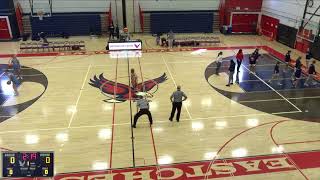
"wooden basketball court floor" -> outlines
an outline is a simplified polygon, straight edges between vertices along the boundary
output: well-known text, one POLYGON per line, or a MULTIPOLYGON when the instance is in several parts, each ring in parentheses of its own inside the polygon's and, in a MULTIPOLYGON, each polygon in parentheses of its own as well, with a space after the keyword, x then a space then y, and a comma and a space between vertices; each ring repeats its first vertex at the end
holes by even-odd
MULTIPOLYGON (((144 170, 151 166, 150 174, 159 171, 158 179, 212 179, 216 178, 231 179, 318 179, 320 175, 319 154, 320 150, 319 99, 320 95, 319 86, 291 88, 289 75, 282 76, 283 87, 266 83, 271 76, 273 66, 276 60, 266 51, 257 67, 257 75, 251 74, 245 62, 240 72, 240 83, 226 88, 227 76, 226 67, 223 67, 220 76, 212 75, 213 63, 219 50, 200 50, 180 52, 153 52, 143 53, 141 58, 111 58, 109 54, 99 54, 56 56, 35 56, 19 58, 23 66, 23 82, 19 88, 20 96, 14 97, 4 74, 1 71, 1 103, 0 146, 2 151, 55 151, 55 171, 58 177, 62 173, 61 177, 68 177, 71 172, 89 172, 103 169, 106 175, 117 171, 128 179, 141 175, 128 172, 129 167, 140 167, 144 170), (131 67, 135 69, 140 82, 147 82, 162 76, 162 82, 151 88, 149 92, 153 94, 150 104, 150 109, 155 122, 151 128, 146 117, 142 117, 138 122, 136 130, 131 128, 131 119, 137 110, 134 102, 129 100, 125 91, 115 94, 102 93, 100 89, 89 84, 113 81, 116 89, 120 86, 124 88, 129 84, 128 71, 131 67), (170 96, 178 84, 189 98, 183 105, 180 122, 170 122, 168 118, 171 110, 170 96), (189 165, 194 165, 191 174, 189 165), (111 171, 107 169, 122 169, 111 171)), ((237 48, 222 48, 226 60, 232 57, 237 48)), ((3 64, 1 69, 5 69, 8 58, 2 58, 0 63, 3 64)), ((244 53, 251 53, 254 49, 244 47, 244 53)), ((144 173, 142 179, 151 179, 144 173)), ((80 176, 81 173, 73 173, 72 176, 80 176)), ((105 179, 112 179, 112 176, 104 176, 105 179)), ((224 62, 223 66, 227 66, 228 62, 224 62)))

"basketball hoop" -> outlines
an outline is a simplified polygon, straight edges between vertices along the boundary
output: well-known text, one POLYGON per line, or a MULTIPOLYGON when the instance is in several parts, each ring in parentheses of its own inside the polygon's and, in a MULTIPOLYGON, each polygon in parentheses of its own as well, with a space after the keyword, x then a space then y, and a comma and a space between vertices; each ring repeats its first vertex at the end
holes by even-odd
POLYGON ((37 17, 38 16, 40 21, 42 21, 44 16, 44 12, 42 11, 38 11, 37 13, 37 17))

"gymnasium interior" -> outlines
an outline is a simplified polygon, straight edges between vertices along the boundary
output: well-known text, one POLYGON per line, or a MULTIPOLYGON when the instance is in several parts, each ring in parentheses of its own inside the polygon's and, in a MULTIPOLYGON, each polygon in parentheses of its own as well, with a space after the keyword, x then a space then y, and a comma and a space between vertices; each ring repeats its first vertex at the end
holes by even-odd
POLYGON ((260 180, 320 180, 320 25, 320 0, 0 0, 0 179, 31 180, 199 180, 213 179, 260 180))

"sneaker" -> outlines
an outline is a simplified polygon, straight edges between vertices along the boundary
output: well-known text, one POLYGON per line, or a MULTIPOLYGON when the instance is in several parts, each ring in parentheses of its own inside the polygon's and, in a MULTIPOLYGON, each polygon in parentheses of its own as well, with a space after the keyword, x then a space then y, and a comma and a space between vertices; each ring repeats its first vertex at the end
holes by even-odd
POLYGON ((172 118, 169 118, 169 121, 172 121, 172 118))
POLYGON ((305 83, 304 86, 308 87, 309 85, 305 83))
POLYGON ((225 85, 228 87, 231 85, 229 84, 225 85))
POLYGON ((233 85, 233 83, 230 83, 230 85, 233 85))
POLYGON ((278 83, 279 86, 282 86, 284 84, 278 83))

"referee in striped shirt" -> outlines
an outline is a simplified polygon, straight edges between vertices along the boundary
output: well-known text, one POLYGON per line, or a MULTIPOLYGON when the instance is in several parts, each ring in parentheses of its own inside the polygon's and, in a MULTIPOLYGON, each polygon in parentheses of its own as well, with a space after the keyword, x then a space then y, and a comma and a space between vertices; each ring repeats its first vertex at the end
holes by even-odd
POLYGON ((169 119, 171 122, 173 118, 176 110, 177 110, 177 113, 176 118, 177 122, 179 122, 181 110, 182 105, 182 101, 184 101, 188 98, 187 97, 183 91, 181 91, 181 86, 177 86, 177 91, 173 92, 173 93, 170 98, 170 99, 172 103, 172 108, 171 115, 169 119))

